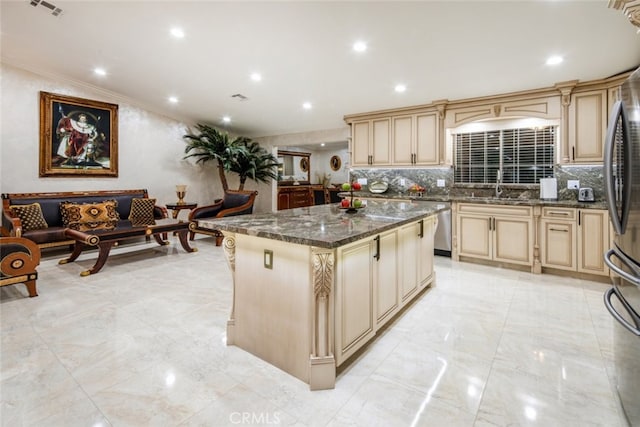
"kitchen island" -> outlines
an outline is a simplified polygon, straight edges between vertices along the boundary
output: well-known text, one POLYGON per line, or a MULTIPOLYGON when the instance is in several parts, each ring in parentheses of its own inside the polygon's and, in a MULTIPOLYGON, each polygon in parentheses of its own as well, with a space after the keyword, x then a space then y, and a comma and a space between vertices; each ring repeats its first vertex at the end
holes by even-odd
POLYGON ((222 231, 224 235, 223 247, 233 278, 233 297, 230 317, 227 324, 227 344, 238 346, 306 382, 315 390, 334 388, 337 368, 375 336, 376 332, 434 281, 433 260, 433 240, 437 213, 448 208, 444 204, 433 202, 415 202, 380 200, 369 200, 367 206, 355 213, 347 213, 336 204, 286 210, 275 213, 247 215, 198 221, 198 226, 222 231))

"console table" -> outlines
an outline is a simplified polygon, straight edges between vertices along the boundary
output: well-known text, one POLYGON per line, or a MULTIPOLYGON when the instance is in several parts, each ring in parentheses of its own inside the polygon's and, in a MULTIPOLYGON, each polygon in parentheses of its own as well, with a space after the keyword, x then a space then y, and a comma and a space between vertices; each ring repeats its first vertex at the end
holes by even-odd
POLYGON ((186 252, 196 252, 198 248, 191 248, 188 242, 188 227, 189 223, 174 219, 158 219, 152 223, 140 224, 127 220, 122 220, 118 222, 117 226, 111 229, 100 229, 88 231, 79 231, 71 229, 65 229, 65 236, 75 241, 73 251, 69 257, 59 261, 59 265, 75 261, 85 248, 98 246, 99 250, 98 259, 92 268, 81 272, 80 276, 86 276, 98 273, 104 265, 114 244, 118 241, 127 240, 132 238, 153 236, 159 245, 167 245, 171 242, 162 239, 167 233, 172 232, 178 236, 181 245, 186 252))

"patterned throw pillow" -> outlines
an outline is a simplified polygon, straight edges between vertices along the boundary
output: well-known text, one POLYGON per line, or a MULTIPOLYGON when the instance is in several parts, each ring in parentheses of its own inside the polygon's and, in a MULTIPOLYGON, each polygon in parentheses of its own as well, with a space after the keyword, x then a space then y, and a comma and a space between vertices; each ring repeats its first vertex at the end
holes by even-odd
POLYGON ((98 229, 105 229, 114 228, 117 224, 119 217, 117 210, 117 201, 113 200, 106 200, 100 203, 87 203, 81 204, 70 202, 63 202, 59 205, 64 226, 79 231, 86 231, 98 229))
POLYGON ((137 224, 154 224, 154 208, 156 203, 156 199, 148 198, 133 198, 132 201, 130 213, 128 219, 133 222, 137 224))
POLYGON ((10 206, 10 211, 20 219, 23 231, 35 230, 48 228, 48 225, 43 215, 41 207, 39 203, 35 202, 35 203, 23 205, 14 205, 10 206))

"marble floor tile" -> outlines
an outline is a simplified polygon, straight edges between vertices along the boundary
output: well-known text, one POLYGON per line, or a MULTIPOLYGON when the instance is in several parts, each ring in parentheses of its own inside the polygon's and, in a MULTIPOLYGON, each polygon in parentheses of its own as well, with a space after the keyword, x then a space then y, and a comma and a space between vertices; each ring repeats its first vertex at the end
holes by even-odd
POLYGON ((231 276, 222 251, 211 238, 197 238, 192 244, 199 252, 185 253, 173 235, 169 246, 140 242, 117 247, 99 274, 80 278, 80 272, 92 266, 98 253, 89 251, 72 264, 58 265, 65 252, 47 251, 39 268, 38 297, 29 299, 23 285, 0 287, 0 423, 2 427, 194 426, 219 427, 245 425, 342 426, 576 426, 593 425, 626 427, 615 391, 612 345, 612 320, 602 304, 602 294, 608 287, 605 283, 456 262, 440 257, 435 258, 436 282, 386 326, 373 341, 338 369, 335 389, 311 392, 306 384, 237 347, 226 345, 226 326, 232 297, 231 276))

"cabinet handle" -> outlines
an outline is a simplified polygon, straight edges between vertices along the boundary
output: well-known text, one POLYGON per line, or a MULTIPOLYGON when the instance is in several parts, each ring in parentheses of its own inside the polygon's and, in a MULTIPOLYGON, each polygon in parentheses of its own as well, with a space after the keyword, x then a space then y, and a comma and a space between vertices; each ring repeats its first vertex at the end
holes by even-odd
POLYGON ((552 231, 563 232, 568 232, 568 230, 566 229, 559 229, 551 228, 548 230, 552 231))
POLYGON ((491 217, 489 217, 489 231, 492 231, 493 229, 493 224, 492 226, 493 220, 493 218, 491 217))
POLYGON ((368 164, 372 165, 371 164, 373 163, 372 159, 372 155, 369 155, 368 158, 368 164))
POLYGON ((420 220, 419 224, 420 226, 419 237, 422 238, 424 237, 424 220, 420 220))
POLYGON ((374 240, 376 243, 376 252, 373 257, 377 260, 375 261, 379 261, 380 257, 380 236, 376 236, 374 239, 374 240))
POLYGON ((578 226, 581 226, 581 211, 578 211, 578 226))
POLYGON ((548 215, 563 216, 567 216, 570 214, 567 212, 557 212, 552 211, 548 212, 548 215))
POLYGON ((413 153, 412 156, 412 163, 415 164, 416 164, 417 161, 416 160, 417 157, 415 153, 413 153))
POLYGON ((573 146, 572 149, 572 161, 575 161, 575 146, 573 146))

